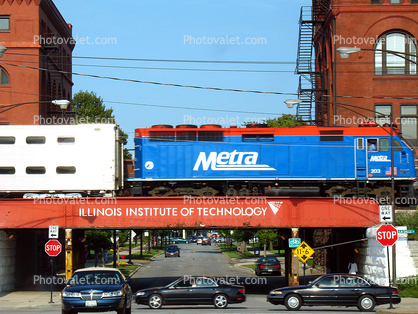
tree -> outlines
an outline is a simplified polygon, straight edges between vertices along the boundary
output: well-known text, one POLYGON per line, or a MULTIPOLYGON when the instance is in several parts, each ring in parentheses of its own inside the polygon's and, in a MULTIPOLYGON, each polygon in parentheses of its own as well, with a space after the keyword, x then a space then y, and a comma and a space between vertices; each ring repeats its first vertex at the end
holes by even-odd
MULTIPOLYGON (((73 111, 77 112, 77 117, 78 123, 103 123, 116 124, 116 119, 113 113, 113 109, 111 108, 107 109, 103 103, 103 99, 94 92, 80 91, 73 95, 73 111)), ((120 139, 123 145, 127 144, 128 135, 120 129, 119 135, 120 139)), ((124 159, 132 159, 132 154, 126 149, 124 149, 124 159)))
MULTIPOLYGON (((91 249, 95 251, 95 257, 99 252, 103 252, 104 249, 110 249, 112 245, 110 238, 112 235, 111 231, 107 230, 87 230, 85 233, 85 237, 86 239, 85 244, 89 250, 91 249)), ((97 267, 97 258, 95 258, 95 267, 97 267)))
POLYGON ((267 122, 268 127, 275 128, 285 128, 295 126, 299 126, 306 125, 308 124, 304 121, 303 121, 301 117, 296 117, 295 115, 289 114, 283 114, 282 116, 277 118, 271 119, 266 119, 266 124, 267 122))
POLYGON ((278 236, 277 230, 275 229, 261 229, 256 232, 255 236, 258 237, 259 241, 260 244, 264 246, 264 256, 265 258, 267 254, 266 253, 267 244, 272 241, 277 240, 278 236))

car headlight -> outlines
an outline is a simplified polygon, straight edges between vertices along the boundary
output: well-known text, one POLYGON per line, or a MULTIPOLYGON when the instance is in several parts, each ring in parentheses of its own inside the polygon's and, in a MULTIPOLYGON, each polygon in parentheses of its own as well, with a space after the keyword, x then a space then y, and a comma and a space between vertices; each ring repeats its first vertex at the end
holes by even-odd
POLYGON ((103 298, 106 297, 114 297, 121 296, 123 295, 123 291, 121 290, 117 290, 119 291, 103 292, 102 296, 103 298))
POLYGON ((69 292, 66 291, 62 292, 62 297, 78 298, 81 298, 81 293, 79 292, 69 292))
POLYGON ((270 294, 275 295, 280 295, 283 293, 280 291, 271 291, 270 294))
POLYGON ((145 292, 137 292, 136 294, 137 296, 141 296, 145 295, 145 292))

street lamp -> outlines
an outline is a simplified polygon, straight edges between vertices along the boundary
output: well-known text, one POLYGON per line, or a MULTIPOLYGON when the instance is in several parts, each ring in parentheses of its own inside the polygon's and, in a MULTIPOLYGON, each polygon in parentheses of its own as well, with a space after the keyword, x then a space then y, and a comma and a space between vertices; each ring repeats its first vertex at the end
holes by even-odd
MULTIPOLYGON (((350 107, 368 111, 390 119, 390 132, 387 131, 386 128, 378 124, 378 126, 382 127, 386 132, 390 134, 390 143, 391 165, 391 198, 392 214, 393 220, 395 217, 395 190, 394 167, 394 159, 393 136, 393 110, 391 110, 389 115, 373 110, 367 108, 363 108, 359 106, 352 105, 334 102, 329 101, 329 103, 332 103, 333 105, 340 106, 344 108, 359 114, 361 115, 360 113, 350 108, 350 107)), ((393 257, 393 282, 396 282, 396 249, 393 245, 392 259, 393 257)), ((298 99, 288 99, 284 101, 288 108, 292 108, 294 104, 300 103, 302 101, 298 99)))
POLYGON ((412 58, 416 58, 418 57, 417 55, 397 51, 381 49, 360 48, 356 47, 340 47, 336 49, 339 54, 340 54, 341 58, 346 59, 352 54, 355 53, 362 51, 363 51, 384 52, 392 54, 404 59, 412 63, 417 64, 418 64, 418 62, 417 61, 412 59, 412 58), (409 57, 413 57, 411 58, 407 58, 409 57))
POLYGON ((6 47, 2 46, 0 46, 0 58, 3 57, 4 54, 7 49, 6 47))

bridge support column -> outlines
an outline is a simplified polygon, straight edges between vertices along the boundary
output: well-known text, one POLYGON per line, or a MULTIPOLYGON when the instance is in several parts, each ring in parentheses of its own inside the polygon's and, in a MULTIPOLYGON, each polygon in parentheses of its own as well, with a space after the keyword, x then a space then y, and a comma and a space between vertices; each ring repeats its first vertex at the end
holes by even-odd
POLYGON ((65 252, 65 272, 66 280, 70 279, 74 271, 79 268, 83 268, 85 263, 84 244, 84 229, 65 229, 65 242, 64 246, 65 252))
MULTIPOLYGON (((298 286, 299 284, 299 259, 296 254, 294 254, 292 249, 290 249, 290 264, 288 268, 290 269, 289 280, 289 286, 298 286)), ((291 231, 291 237, 294 238, 299 238, 299 228, 292 228, 291 231)))

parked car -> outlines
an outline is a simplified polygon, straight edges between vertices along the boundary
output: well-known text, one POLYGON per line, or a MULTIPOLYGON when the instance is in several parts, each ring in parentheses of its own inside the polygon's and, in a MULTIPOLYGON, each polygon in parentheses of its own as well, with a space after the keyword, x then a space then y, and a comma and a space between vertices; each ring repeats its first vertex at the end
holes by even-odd
POLYGON ((118 314, 126 313, 131 314, 132 293, 130 285, 132 281, 131 278, 126 278, 118 269, 101 267, 92 267, 79 269, 75 271, 62 292, 62 313, 65 314, 75 313, 81 311, 117 311, 118 314))
POLYGON ((196 244, 199 245, 197 244, 202 244, 203 238, 204 237, 198 237, 197 240, 196 244))
POLYGON ((188 239, 178 238, 173 238, 172 240, 171 238, 171 243, 176 244, 186 243, 187 245, 189 242, 189 240, 188 239))
POLYGON ((386 304, 390 303, 390 296, 392 299, 392 303, 397 304, 401 302, 401 298, 399 297, 397 288, 391 287, 389 293, 389 287, 385 286, 381 286, 359 275, 343 274, 328 274, 320 277, 311 283, 305 286, 287 287, 272 290, 267 297, 267 301, 275 305, 280 304, 285 305, 288 310, 299 310, 302 305, 313 306, 317 305, 321 306, 325 305, 336 306, 357 306, 360 311, 372 311, 376 305, 386 304))
POLYGON ((244 286, 226 284, 221 282, 217 283, 215 278, 199 276, 197 277, 185 276, 164 287, 158 287, 140 290, 135 293, 135 303, 146 305, 153 309, 161 308, 164 305, 174 304, 179 305, 202 304, 212 304, 217 308, 226 308, 228 304, 245 302, 246 298, 245 294, 245 290, 244 286))
POLYGON ((165 257, 174 256, 180 257, 180 248, 176 245, 167 245, 165 249, 165 257))
POLYGON ((258 276, 262 274, 262 273, 275 274, 279 276, 281 275, 281 265, 279 259, 278 261, 276 257, 261 257, 256 261, 255 266, 255 272, 258 276))
POLYGON ((196 243, 197 241, 197 237, 196 236, 192 236, 188 238, 190 243, 196 243))
POLYGON ((205 245, 211 245, 211 239, 209 238, 203 238, 202 241, 202 243, 200 244, 205 245))

